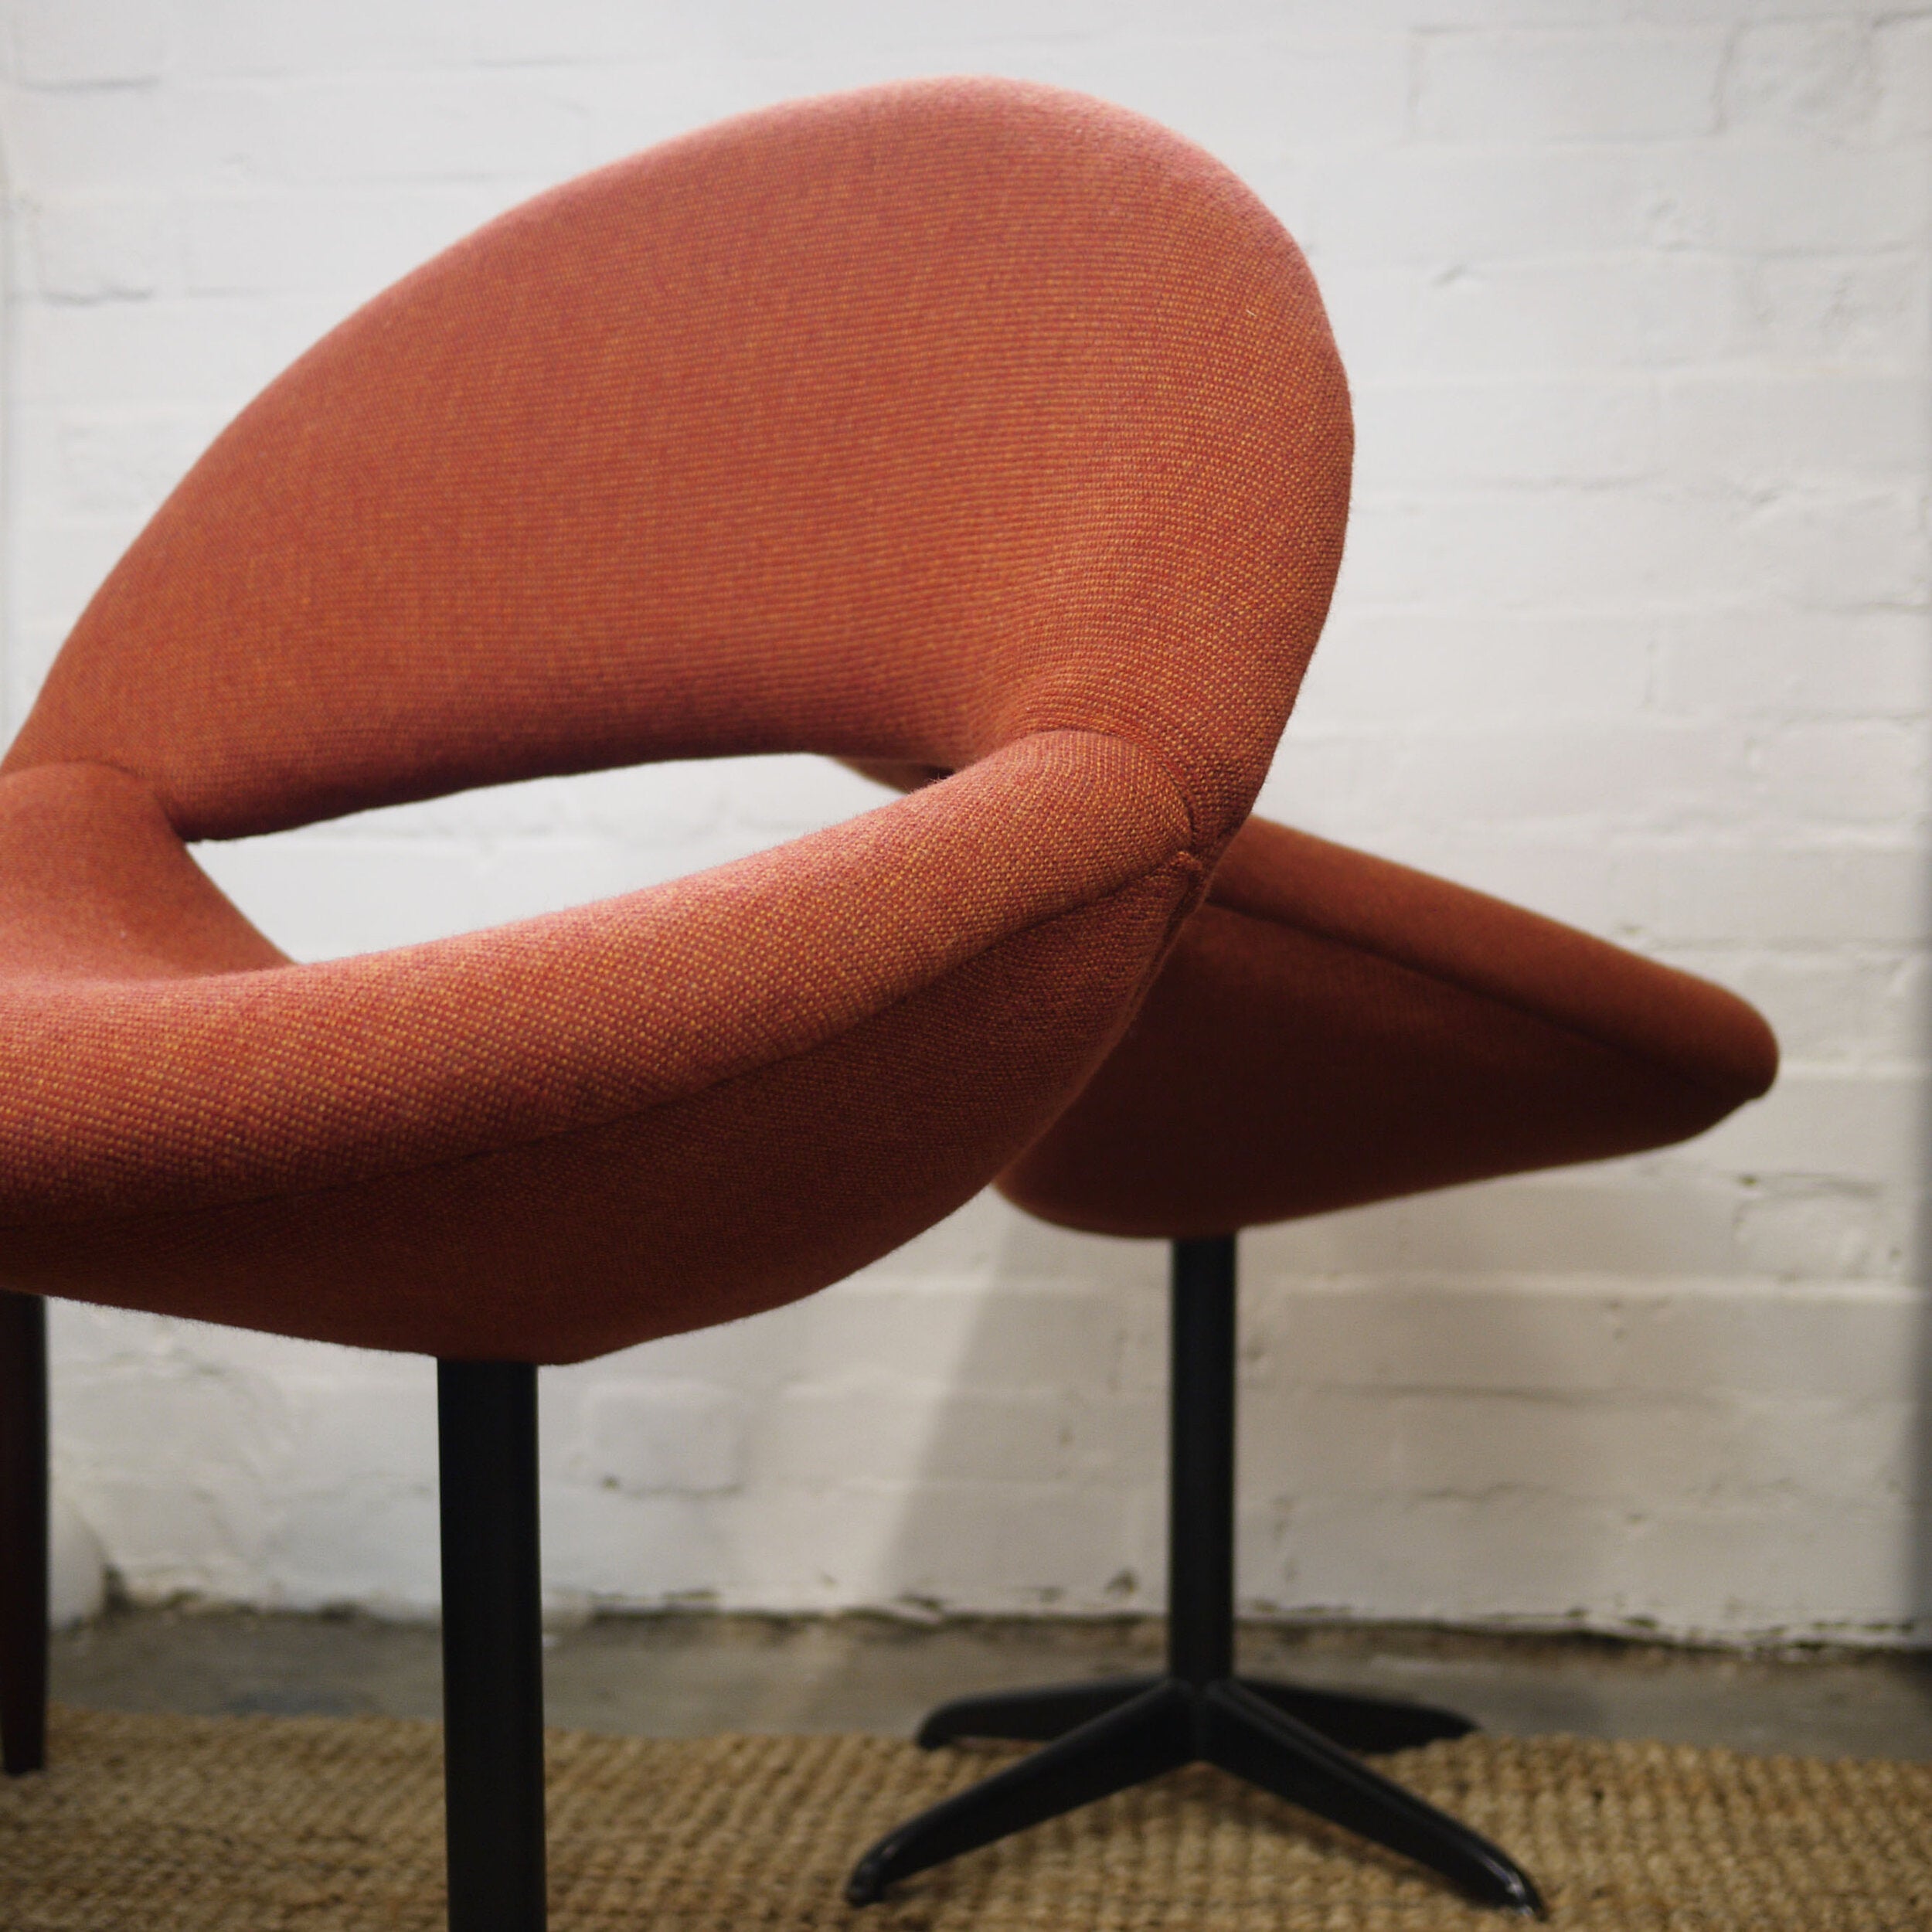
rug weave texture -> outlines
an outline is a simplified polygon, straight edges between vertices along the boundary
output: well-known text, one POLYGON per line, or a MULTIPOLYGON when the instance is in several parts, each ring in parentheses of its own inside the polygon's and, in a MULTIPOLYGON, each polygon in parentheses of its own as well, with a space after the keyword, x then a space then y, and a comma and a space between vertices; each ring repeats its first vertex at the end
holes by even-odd
MULTIPOLYGON (((1509 1921, 1464 1904, 1430 1877, 1213 1772, 1193 1768, 909 1880, 886 1905, 855 1912, 840 1900, 843 1874, 870 1841, 911 1812, 987 1773, 1010 1751, 937 1751, 866 1736, 647 1740, 553 1732, 548 1746, 553 1932, 1494 1932, 1509 1921)), ((9 1932, 328 1932, 374 1927, 438 1932, 443 1923, 439 1733, 431 1724, 383 1719, 182 1717, 56 1712, 49 1773, 0 1784, 0 1924, 9 1932)), ((1381 1760, 1394 1775, 1510 1848, 1544 1886, 1560 1932, 1911 1932, 1932 1927, 1932 1764, 1770 1758, 1653 1743, 1475 1736, 1381 1760)))

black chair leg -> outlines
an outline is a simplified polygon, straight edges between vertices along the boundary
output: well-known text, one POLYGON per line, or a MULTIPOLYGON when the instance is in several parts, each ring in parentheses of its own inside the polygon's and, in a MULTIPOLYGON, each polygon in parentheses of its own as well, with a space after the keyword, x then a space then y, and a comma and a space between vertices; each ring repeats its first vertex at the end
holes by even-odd
POLYGON ((1152 1675, 1019 1690, 951 1700, 928 1713, 915 1737, 921 1748, 931 1749, 965 1738, 1049 1741, 1060 1737, 1138 1697, 1162 1681, 1152 1675))
POLYGON ((1249 1693, 1349 1750, 1369 1755, 1400 1751, 1435 1741, 1465 1736, 1478 1729, 1472 1719, 1438 1707, 1402 1700, 1326 1691, 1243 1675, 1233 1680, 1249 1693))
POLYGON ((49 1411, 45 1301, 38 1296, 0 1291, 0 1760, 9 1777, 44 1768, 49 1653, 49 1411))
POLYGON ((1239 1682, 1226 1681, 1205 1687, 1198 1695, 1202 1718, 1199 1753, 1206 1761, 1434 1870, 1450 1879, 1477 1903, 1526 1914, 1541 1913, 1543 1903, 1529 1876, 1504 1852, 1470 1828, 1377 1772, 1326 1736, 1256 1696, 1239 1682))
MULTIPOLYGON (((929 1750, 967 1739, 1046 1742, 1058 1738, 1155 1685, 1161 1679, 1151 1675, 1030 1688, 952 1699, 929 1712, 916 1733, 916 1743, 929 1750)), ((1396 1699, 1322 1690, 1243 1675, 1235 1679, 1243 1689, 1348 1750, 1369 1755, 1403 1750, 1434 1741, 1466 1736, 1478 1727, 1466 1716, 1434 1706, 1396 1699)))
POLYGON ((1237 1677, 1233 1672, 1234 1602, 1235 1240, 1220 1237, 1174 1243, 1168 1670, 1165 1677, 1107 1680, 956 1700, 933 1712, 917 1739, 927 1747, 970 1736, 1052 1740, 1039 1752, 910 1821, 867 1852, 849 1880, 848 1899, 859 1905, 878 1899, 894 1880, 1199 1757, 1434 1869, 1481 1903, 1530 1913, 1543 1909, 1534 1883, 1504 1852, 1361 1762, 1352 1753, 1397 1750, 1474 1730, 1468 1718, 1428 1706, 1237 1677))
POLYGON ((862 1859, 847 1881, 846 1899, 855 1906, 876 1902, 892 1883, 958 1855, 1181 1766, 1195 1756, 1188 1693, 1170 1682, 1162 1681, 965 1791, 927 1809, 876 1844, 862 1859))
POLYGON ((542 1932, 546 1921, 540 1558, 539 1538, 536 1369, 527 1364, 442 1361, 438 1370, 447 1841, 450 1932, 542 1932))

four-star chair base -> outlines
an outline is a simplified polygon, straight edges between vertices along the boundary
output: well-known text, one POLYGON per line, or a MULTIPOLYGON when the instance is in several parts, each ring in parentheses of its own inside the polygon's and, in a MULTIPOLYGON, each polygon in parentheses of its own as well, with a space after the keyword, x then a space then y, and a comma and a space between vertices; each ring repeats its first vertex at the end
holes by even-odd
POLYGON ((1168 1668, 1165 1676, 1099 1681, 955 1701, 932 1713, 917 1740, 929 1748, 966 1736, 1048 1740, 1043 1750, 915 1818, 877 1843, 854 1868, 846 1892, 854 1905, 877 1901, 893 1882, 1196 1760, 1209 1762, 1441 1873, 1479 1903, 1533 1914, 1543 1908, 1533 1882, 1502 1850, 1362 1763, 1355 1753, 1395 1750, 1470 1732, 1469 1719, 1424 1706, 1311 1690, 1233 1673, 1235 1361, 1235 1241, 1230 1236, 1173 1243, 1168 1668))

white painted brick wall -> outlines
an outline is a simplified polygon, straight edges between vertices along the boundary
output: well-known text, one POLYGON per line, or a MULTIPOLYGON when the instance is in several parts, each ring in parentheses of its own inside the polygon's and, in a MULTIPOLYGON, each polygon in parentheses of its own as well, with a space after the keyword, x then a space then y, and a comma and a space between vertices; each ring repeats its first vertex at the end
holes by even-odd
MULTIPOLYGON (((1248 1239, 1242 1595, 1266 1610, 1890 1639, 1932 1631, 1932 1311, 1927 1301, 1928 474, 1932 470, 1932 5, 1901 0, 1 0, 9 210, 5 705, 16 722, 67 625, 124 543, 222 420, 323 328, 434 248, 539 186, 732 110, 906 73, 994 70, 1087 87, 1170 121, 1240 168, 1304 240, 1325 287, 1359 402, 1359 502, 1335 617, 1266 796, 1281 815, 1505 893, 1737 986, 1771 1014, 1790 1056, 1772 1100, 1685 1150, 1350 1214, 1248 1239)), ((1161 1595, 1162 1254, 1039 1228, 985 1199, 860 1277, 795 1308, 546 1378, 546 1548, 561 1599, 788 1607, 883 1603, 1080 1612, 1155 1606, 1161 1595)), ((136 1592, 423 1609, 436 1596, 429 1366, 66 1307, 56 1316, 61 1486, 136 1592)), ((777 759, 619 774, 464 798, 206 852, 215 872, 286 946, 315 957, 467 927, 678 874, 861 809, 872 794, 835 770, 777 759)))

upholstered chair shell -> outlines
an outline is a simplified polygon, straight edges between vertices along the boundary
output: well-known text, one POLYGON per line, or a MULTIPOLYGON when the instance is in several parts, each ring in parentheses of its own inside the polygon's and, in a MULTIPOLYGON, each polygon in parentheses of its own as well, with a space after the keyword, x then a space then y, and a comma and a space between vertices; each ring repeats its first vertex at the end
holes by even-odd
POLYGON ((542 1922, 543 1872, 532 1369, 767 1309, 841 1278, 950 1212, 1032 1145, 1114 1047, 1253 801, 1322 623, 1343 543, 1351 447, 1347 392, 1314 282, 1281 224, 1221 165, 1138 116, 1044 87, 955 80, 793 103, 679 138, 516 207, 375 298, 250 403, 168 498, 82 614, 0 769, 0 1354, 6 1564, 0 1641, 8 1769, 39 1764, 44 1687, 45 1295, 440 1358, 452 1921, 463 1932, 542 1922), (742 863, 499 929, 319 964, 291 961, 213 885, 192 848, 469 787, 651 760, 804 752, 944 767, 944 783, 742 863))

